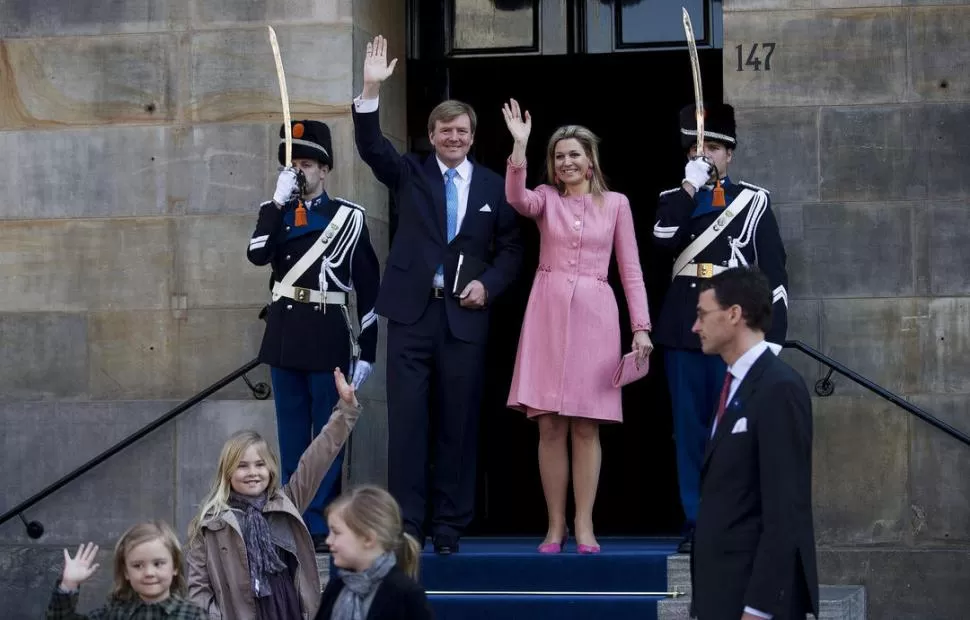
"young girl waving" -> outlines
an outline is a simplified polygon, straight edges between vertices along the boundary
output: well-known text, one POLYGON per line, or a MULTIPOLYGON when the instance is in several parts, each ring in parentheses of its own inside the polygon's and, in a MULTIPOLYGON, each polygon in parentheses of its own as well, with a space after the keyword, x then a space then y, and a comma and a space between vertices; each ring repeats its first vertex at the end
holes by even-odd
POLYGON ((333 373, 340 398, 329 421, 303 454, 298 466, 285 486, 281 486, 279 459, 263 438, 255 432, 244 431, 234 434, 223 447, 212 488, 189 529, 188 562, 190 599, 204 608, 211 619, 240 620, 287 620, 313 617, 318 609, 320 586, 313 541, 301 517, 357 421, 360 409, 354 390, 338 368, 333 373))
POLYGON ((205 614, 200 608, 184 599, 187 585, 182 570, 182 551, 174 531, 163 521, 134 525, 124 533, 115 546, 114 557, 114 586, 107 605, 87 614, 80 614, 75 611, 79 593, 79 586, 93 575, 100 565, 94 563, 99 547, 93 543, 81 544, 74 558, 64 549, 64 567, 60 582, 54 592, 46 613, 47 620, 205 620, 205 614))
POLYGON ((327 509, 330 533, 327 540, 337 572, 329 581, 323 594, 316 620, 430 620, 433 616, 424 590, 416 583, 420 553, 418 541, 404 532, 399 505, 388 492, 376 486, 364 485, 348 492, 334 501, 327 509))

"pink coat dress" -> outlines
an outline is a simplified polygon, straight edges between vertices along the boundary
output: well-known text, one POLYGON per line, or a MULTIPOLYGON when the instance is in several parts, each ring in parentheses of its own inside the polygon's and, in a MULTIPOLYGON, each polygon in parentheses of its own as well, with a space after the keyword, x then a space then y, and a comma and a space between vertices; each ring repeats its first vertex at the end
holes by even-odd
POLYGON ((612 377, 622 356, 618 309, 615 296, 607 281, 610 258, 615 247, 619 273, 628 303, 632 330, 651 329, 648 306, 629 201, 623 194, 608 191, 599 205, 594 203, 591 195, 576 197, 562 196, 553 186, 541 185, 533 191, 526 190, 526 166, 515 166, 509 160, 506 178, 506 199, 517 212, 536 221, 540 235, 539 265, 533 284, 523 322, 508 402, 509 407, 534 415, 545 412, 610 422, 622 422, 621 390, 612 386, 612 377))

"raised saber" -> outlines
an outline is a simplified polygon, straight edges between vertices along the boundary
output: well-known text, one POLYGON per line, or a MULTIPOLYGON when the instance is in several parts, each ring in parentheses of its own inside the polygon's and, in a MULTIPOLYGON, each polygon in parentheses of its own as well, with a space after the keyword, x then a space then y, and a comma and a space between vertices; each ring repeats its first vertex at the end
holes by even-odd
POLYGON ((692 71, 695 96, 695 111, 697 132, 696 155, 711 164, 712 174, 711 178, 715 186, 713 191, 712 206, 717 207, 724 207, 726 203, 723 189, 720 183, 720 175, 715 164, 704 155, 704 110, 701 74, 696 43, 691 21, 686 7, 682 7, 683 17, 683 24, 688 45, 692 71))
POLYGON ((292 167, 292 132, 289 101, 285 75, 280 50, 276 33, 272 26, 268 26, 270 42, 273 51, 282 102, 284 122, 285 150, 285 166, 292 167))
MULTIPOLYGON (((284 70, 278 41, 275 31, 272 26, 268 26, 270 42, 273 51, 281 96, 282 103, 285 146, 285 155, 284 159, 286 167, 292 167, 292 131, 289 101, 284 70)), ((294 225, 298 227, 307 225, 307 219, 306 210, 300 198, 294 216, 294 225)), ((297 180, 301 196, 305 188, 305 178, 301 170, 297 170, 297 180)))
POLYGON ((683 24, 688 46, 693 77, 693 82, 695 97, 695 109, 697 132, 697 155, 703 156, 704 132, 704 113, 701 75, 695 38, 690 17, 686 8, 682 7, 683 15, 683 24))

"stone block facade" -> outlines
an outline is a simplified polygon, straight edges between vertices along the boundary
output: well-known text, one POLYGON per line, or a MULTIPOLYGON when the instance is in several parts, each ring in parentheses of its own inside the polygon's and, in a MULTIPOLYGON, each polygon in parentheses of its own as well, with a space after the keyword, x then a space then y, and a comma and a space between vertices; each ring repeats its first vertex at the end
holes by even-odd
MULTIPOLYGON (((966 432, 970 431, 970 404, 967 367, 969 282, 963 270, 970 199, 967 167, 957 149, 967 142, 970 84, 966 76, 970 2, 919 0, 724 0, 724 100, 737 107, 740 145, 731 172, 770 189, 789 255, 791 313, 790 338, 800 339, 966 432)), ((970 448, 836 374, 836 395, 815 399, 815 513, 822 583, 866 585, 871 618, 962 618, 970 599, 955 570, 970 558, 970 506, 965 481, 970 473, 970 448)), ((783 353, 813 384, 821 369, 797 351, 783 353)))
MULTIPOLYGON (((388 250, 390 221, 386 193, 353 149, 350 100, 361 88, 359 70, 366 43, 376 33, 388 34, 393 57, 405 59, 405 4, 399 0, 134 0, 122 3, 93 0, 9 0, 0 5, 0 173, 5 192, 0 204, 0 381, 1 466, 10 474, 0 511, 14 504, 255 356, 263 327, 256 314, 266 298, 267 271, 250 266, 243 255, 259 202, 272 193, 281 108, 266 25, 279 32, 294 118, 322 118, 333 128, 336 163, 328 190, 367 206, 367 223, 382 262, 388 250)), ((970 276, 964 274, 970 206, 970 177, 963 146, 969 143, 970 0, 724 0, 723 99, 737 107, 740 141, 731 174, 769 188, 788 249, 791 286, 790 337, 804 341, 962 429, 970 432, 970 276)), ((822 582, 866 585, 872 618, 960 618, 970 599, 959 577, 970 552, 970 449, 838 376, 835 396, 816 399, 815 499, 822 582)), ((127 524, 162 516, 184 531, 212 473, 221 442, 234 430, 251 426, 275 438, 272 401, 256 401, 239 381, 26 513, 46 525, 45 538, 30 542, 16 520, 0 527, 1 597, 11 617, 37 617, 57 576, 60 548, 91 538, 108 549, 127 524)), ((386 480, 385 365, 379 364, 361 395, 367 411, 353 436, 347 473, 354 482, 386 480)), ((406 146, 405 62, 399 62, 396 77, 382 90, 381 122, 399 149, 406 146)), ((82 597, 89 606, 105 595, 110 578, 106 567, 82 597)), ((790 350, 784 355, 813 383, 820 365, 790 350)), ((250 377, 268 382, 265 368, 250 377)))
MULTIPOLYGON (((404 59, 405 5, 398 0, 259 0, 173 0, 112 3, 95 0, 55 0, 43 3, 16 0, 0 5, 0 150, 5 154, 0 205, 0 339, 0 389, 1 465, 12 475, 0 502, 3 512, 256 356, 264 324, 256 317, 267 297, 268 270, 251 266, 244 255, 260 203, 273 193, 282 109, 267 24, 278 32, 293 117, 324 120, 332 127, 336 163, 327 190, 365 206, 371 237, 382 262, 389 248, 387 193, 356 155, 350 101, 361 87, 359 72, 366 43, 376 32, 391 34, 392 54, 404 59)), ((0 526, 0 562, 9 576, 0 587, 6 618, 38 617, 59 574, 62 547, 91 539, 102 546, 100 575, 83 591, 82 608, 96 604, 109 590, 111 548, 122 531, 137 520, 164 517, 183 534, 210 482, 222 443, 235 429, 255 428, 276 442, 273 400, 257 401, 239 380, 31 509, 25 516, 43 522, 47 533, 38 541, 29 540, 19 519, 0 526)), ((385 481, 386 412, 383 363, 360 393, 366 411, 353 436, 346 472, 354 481, 385 481)), ((406 144, 404 62, 382 97, 382 123, 400 148, 406 144)), ((250 372, 252 381, 269 381, 266 367, 250 372)))

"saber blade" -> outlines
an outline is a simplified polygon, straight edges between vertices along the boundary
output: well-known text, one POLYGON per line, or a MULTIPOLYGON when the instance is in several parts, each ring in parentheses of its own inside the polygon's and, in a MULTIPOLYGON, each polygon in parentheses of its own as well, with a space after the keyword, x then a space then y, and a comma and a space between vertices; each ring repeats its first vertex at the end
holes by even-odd
POLYGON ((268 26, 270 42, 273 52, 279 84, 282 102, 284 122, 285 150, 285 165, 288 167, 292 166, 292 132, 290 111, 286 81, 278 41, 275 31, 272 26, 268 26))
POLYGON ((701 75, 695 38, 690 17, 686 8, 682 7, 683 15, 683 24, 688 46, 693 77, 693 82, 695 97, 695 109, 697 129, 697 154, 702 156, 703 152, 704 135, 704 114, 701 75))

